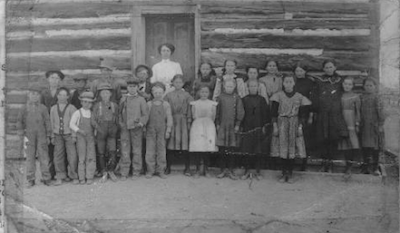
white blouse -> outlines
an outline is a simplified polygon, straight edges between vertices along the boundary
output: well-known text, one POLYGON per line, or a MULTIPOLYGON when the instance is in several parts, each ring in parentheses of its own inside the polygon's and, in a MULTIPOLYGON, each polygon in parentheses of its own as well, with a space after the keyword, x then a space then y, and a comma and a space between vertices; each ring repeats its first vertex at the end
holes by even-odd
POLYGON ((171 85, 171 81, 173 77, 177 74, 183 74, 180 64, 176 62, 170 61, 169 59, 165 59, 156 64, 152 67, 153 75, 151 78, 151 83, 160 82, 164 83, 168 88, 171 85))

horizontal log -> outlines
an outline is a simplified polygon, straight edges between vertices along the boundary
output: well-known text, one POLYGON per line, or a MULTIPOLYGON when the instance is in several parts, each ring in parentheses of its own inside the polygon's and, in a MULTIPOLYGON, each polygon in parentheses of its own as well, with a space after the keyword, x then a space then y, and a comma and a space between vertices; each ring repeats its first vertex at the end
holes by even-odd
MULTIPOLYGON (((48 83, 44 77, 42 76, 23 76, 11 77, 7 76, 6 79, 6 89, 7 91, 14 90, 28 90, 29 86, 30 86, 34 84, 40 86, 38 87, 44 88, 48 87, 48 83)), ((63 81, 62 81, 60 85, 66 87, 70 89, 72 89, 76 88, 76 85, 73 80, 72 77, 65 77, 63 81)))
POLYGON ((11 53, 20 52, 28 52, 26 51, 35 52, 58 51, 66 51, 89 50, 101 50, 105 49, 112 50, 131 50, 131 38, 128 36, 114 36, 110 35, 109 37, 88 37, 66 38, 53 38, 35 39, 13 40, 9 40, 6 42, 7 52, 11 53))
POLYGON ((53 52, 20 53, 9 53, 7 57, 7 71, 21 71, 25 72, 32 71, 42 71, 58 69, 62 70, 65 69, 94 69, 98 68, 99 62, 99 58, 102 57, 108 60, 118 69, 126 70, 131 68, 130 59, 131 55, 131 51, 97 50, 88 50, 84 51, 53 52))
POLYGON ((293 65, 301 61, 305 63, 312 71, 320 71, 322 68, 322 64, 325 59, 335 59, 337 63, 337 68, 344 70, 367 70, 372 67, 370 54, 365 52, 325 52, 319 56, 314 56, 299 54, 294 55, 282 54, 273 55, 263 54, 250 54, 234 52, 213 52, 209 50, 203 50, 201 54, 201 62, 209 62, 215 66, 223 66, 225 59, 235 59, 238 63, 238 68, 244 68, 248 66, 256 66, 261 68, 265 67, 266 60, 272 59, 278 61, 279 65, 282 70, 291 70, 293 65))
POLYGON ((9 104, 22 104, 26 103, 27 99, 27 94, 22 92, 20 93, 18 93, 6 94, 6 103, 9 104))
POLYGON ((56 4, 52 2, 50 3, 35 3, 33 0, 31 4, 7 4, 7 17, 11 17, 48 18, 77 18, 98 17, 117 14, 123 14, 130 13, 131 9, 130 4, 126 4, 121 2, 116 1, 110 2, 86 2, 81 3, 73 2, 58 3, 56 4))
POLYGON ((285 18, 285 13, 281 12, 283 13, 272 14, 274 13, 266 14, 252 14, 244 13, 246 14, 228 13, 208 14, 200 14, 201 19, 214 20, 234 19, 237 20, 284 20, 285 18))
POLYGON ((205 18, 201 17, 201 29, 204 31, 212 31, 219 28, 249 29, 278 28, 282 28, 286 30, 299 29, 359 29, 370 28, 371 23, 365 19, 323 19, 325 18, 317 19, 295 19, 285 20, 263 19, 234 19, 230 18, 226 19, 219 19, 205 18))
POLYGON ((210 32, 201 32, 201 43, 202 49, 215 48, 296 48, 301 49, 322 48, 330 50, 342 50, 365 51, 369 50, 371 42, 372 42, 370 36, 351 36, 331 37, 309 36, 298 36, 276 35, 272 35, 261 33, 247 33, 229 34, 210 32))
POLYGON ((87 24, 83 21, 84 22, 78 22, 74 24, 65 24, 43 25, 37 25, 29 24, 17 25, 9 24, 6 26, 6 30, 9 34, 9 32, 19 31, 23 31, 27 30, 32 32, 39 33, 43 32, 47 30, 58 30, 62 29, 66 30, 91 29, 105 29, 103 28, 111 29, 115 29, 130 28, 130 26, 131 22, 129 18, 127 21, 123 22, 111 22, 91 24, 87 24))
POLYGON ((21 103, 20 107, 16 108, 11 108, 7 106, 6 107, 5 115, 6 125, 12 125, 14 130, 15 130, 18 116, 20 110, 23 105, 21 103))
MULTIPOLYGON (((135 6, 146 6, 150 4, 159 6, 160 5, 162 6, 166 4, 171 5, 181 5, 185 4, 187 5, 202 4, 225 5, 228 3, 242 3, 244 2, 253 4, 258 3, 268 3, 277 1, 275 0, 228 0, 230 1, 222 0, 192 0, 190 3, 186 0, 167 0, 169 1, 161 0, 132 0, 128 2, 122 2, 125 3, 129 3, 135 6)), ((94 0, 36 0, 35 3, 51 3, 55 4, 73 2, 83 3, 88 2, 94 2, 94 0)), ((371 0, 306 0, 309 2, 332 2, 345 4, 346 3, 367 3, 371 0)), ((9 3, 19 4, 28 3, 33 0, 14 1, 14 2, 9 1, 9 3)), ((279 0, 285 2, 299 2, 301 3, 305 0, 279 0)), ((103 0, 100 2, 115 2, 115 0, 103 0)))
POLYGON ((49 30, 43 31, 39 33, 36 33, 32 31, 18 31, 8 32, 5 39, 10 40, 37 39, 58 38, 60 39, 89 37, 106 37, 127 36, 131 36, 131 29, 129 28, 109 29, 111 28, 104 28, 100 29, 85 29, 71 30, 67 29, 57 30, 49 30))
POLYGON ((6 90, 27 90, 29 86, 33 84, 33 83, 37 83, 43 88, 48 85, 44 76, 44 75, 33 76, 29 75, 23 76, 16 76, 14 77, 6 75, 6 90))
MULTIPOLYGON (((239 2, 217 1, 195 1, 201 4, 201 13, 215 13, 213 14, 226 13, 257 14, 265 14, 291 12, 306 12, 329 13, 364 14, 369 13, 369 4, 365 2, 358 3, 330 2, 320 2, 310 1, 306 2, 286 1, 271 1, 265 2, 253 1, 239 2)), ((86 2, 40 3, 30 2, 32 3, 12 4, 7 3, 7 9, 8 17, 32 17, 55 18, 96 17, 117 14, 129 13, 131 11, 133 2, 120 1, 106 2, 86 2)), ((167 4, 174 4, 170 0, 167 4)), ((181 1, 180 3, 188 4, 181 1)), ((165 1, 162 3, 165 5, 165 1)))
POLYGON ((344 19, 342 18, 349 19, 368 19, 370 15, 366 14, 354 14, 334 13, 326 13, 320 14, 322 13, 301 12, 294 12, 296 13, 292 13, 293 19, 308 18, 328 18, 335 19, 333 18, 340 19, 344 19))
POLYGON ((227 3, 223 5, 222 4, 218 6, 219 2, 204 4, 202 4, 201 9, 202 14, 236 13, 243 14, 263 14, 291 12, 301 12, 336 13, 359 14, 369 14, 369 3, 357 3, 313 2, 295 2, 275 1, 273 2, 252 2, 245 4, 243 2, 237 3, 227 3))
POLYGON ((335 13, 331 14, 327 13, 298 12, 280 12, 282 13, 257 14, 241 13, 243 14, 235 13, 224 13, 212 14, 204 13, 199 16, 203 19, 212 20, 227 20, 231 19, 240 20, 288 20, 292 19, 301 20, 355 20, 369 20, 369 14, 349 14, 335 13))
POLYGON ((63 28, 69 25, 82 25, 80 26, 89 25, 106 24, 106 23, 110 24, 125 23, 130 22, 131 18, 130 14, 128 13, 126 14, 117 14, 105 16, 97 17, 73 18, 54 18, 32 17, 19 18, 7 17, 6 22, 8 27, 25 27, 29 28, 32 27, 49 26, 47 27, 55 26, 59 26, 59 28, 63 28))
POLYGON ((324 50, 322 49, 285 49, 263 48, 210 48, 209 50, 210 52, 229 53, 250 54, 256 54, 277 55, 285 54, 289 55, 303 55, 318 56, 322 55, 324 50))
MULTIPOLYGON (((13 75, 6 75, 6 90, 27 90, 29 86, 33 84, 33 83, 37 83, 43 88, 48 85, 44 76, 44 74, 40 73, 35 74, 13 75)), ((93 81, 101 76, 97 71, 92 73, 85 73, 67 74, 61 85, 65 86, 69 88, 76 88, 73 79, 74 77, 78 77, 83 75, 88 78, 88 84, 93 81)), ((125 78, 132 72, 129 70, 124 71, 126 72, 113 73, 113 78, 125 78)))
MULTIPOLYGON (((8 131, 6 137, 6 149, 5 158, 8 159, 21 159, 24 157, 22 153, 21 147, 22 145, 20 139, 16 134, 16 132, 12 132, 12 134, 11 135, 8 131)), ((14 163, 17 161, 8 161, 7 165, 5 166, 9 166, 8 164, 12 164, 12 166, 16 169, 21 166, 14 163)), ((11 170, 10 169, 9 167, 5 169, 11 170)), ((7 132, 7 127, 6 130, 7 132)))

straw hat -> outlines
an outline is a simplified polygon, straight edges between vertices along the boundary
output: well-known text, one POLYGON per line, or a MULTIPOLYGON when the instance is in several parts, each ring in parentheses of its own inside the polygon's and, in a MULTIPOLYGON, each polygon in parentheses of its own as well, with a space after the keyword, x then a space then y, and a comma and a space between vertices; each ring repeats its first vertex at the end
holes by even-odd
POLYGON ((113 89, 110 84, 106 83, 100 83, 98 86, 97 91, 106 90, 111 90, 109 91, 113 90, 113 89))
POLYGON ((83 101, 93 102, 94 100, 94 96, 93 92, 87 91, 83 92, 82 95, 81 93, 79 98, 82 102, 83 101))
POLYGON ((127 80, 127 85, 134 84, 138 85, 139 83, 139 79, 135 77, 129 77, 127 80))
POLYGON ((115 67, 113 66, 111 61, 107 59, 101 58, 100 59, 100 65, 97 67, 102 68, 106 68, 110 70, 115 70, 115 67))

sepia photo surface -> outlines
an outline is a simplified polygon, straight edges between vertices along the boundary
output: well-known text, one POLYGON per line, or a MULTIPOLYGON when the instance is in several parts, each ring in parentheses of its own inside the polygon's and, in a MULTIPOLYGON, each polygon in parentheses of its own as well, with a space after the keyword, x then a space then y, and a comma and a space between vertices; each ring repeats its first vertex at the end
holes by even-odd
POLYGON ((400 3, 396 0, 4 0, 0 4, 0 90, 2 123, 0 129, 0 232, 272 232, 399 232, 399 217, 400 87, 400 3))

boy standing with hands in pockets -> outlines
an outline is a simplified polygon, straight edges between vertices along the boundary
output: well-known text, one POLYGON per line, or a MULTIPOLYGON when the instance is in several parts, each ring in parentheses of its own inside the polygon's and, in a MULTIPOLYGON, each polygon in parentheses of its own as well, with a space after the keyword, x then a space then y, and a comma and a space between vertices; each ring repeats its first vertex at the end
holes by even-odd
POLYGON ((122 98, 120 105, 120 112, 119 123, 121 127, 121 147, 122 153, 121 162, 121 180, 126 180, 129 173, 131 162, 130 154, 133 150, 133 156, 132 160, 133 171, 132 178, 136 178, 139 177, 142 167, 142 146, 143 128, 146 124, 148 119, 148 107, 145 100, 138 92, 139 80, 136 78, 130 78, 127 82, 128 95, 122 98))
POLYGON ((164 95, 165 89, 165 85, 160 82, 153 83, 152 92, 154 99, 148 102, 149 112, 149 118, 147 126, 146 135, 146 159, 147 171, 146 178, 151 178, 154 173, 159 173, 160 178, 164 179, 168 177, 165 175, 166 161, 166 139, 170 138, 173 122, 170 104, 162 99, 164 95))
POLYGON ((87 91, 81 94, 79 98, 81 105, 83 106, 73 113, 70 123, 70 128, 76 133, 77 137, 78 168, 78 175, 80 184, 87 184, 89 185, 93 183, 94 174, 96 169, 96 153, 95 148, 94 129, 92 121, 92 116, 91 107, 94 100, 94 93, 87 91))
POLYGON ((40 162, 40 167, 42 178, 42 182, 46 185, 50 185, 50 167, 48 149, 48 145, 50 142, 51 130, 50 121, 50 117, 48 112, 46 106, 40 103, 40 94, 41 90, 38 85, 33 85, 29 88, 28 101, 24 107, 20 110, 17 121, 17 126, 18 134, 23 142, 25 136, 28 140, 26 153, 27 153, 26 165, 27 169, 26 173, 28 185, 26 186, 29 188, 35 185, 36 161, 36 154, 40 162))

